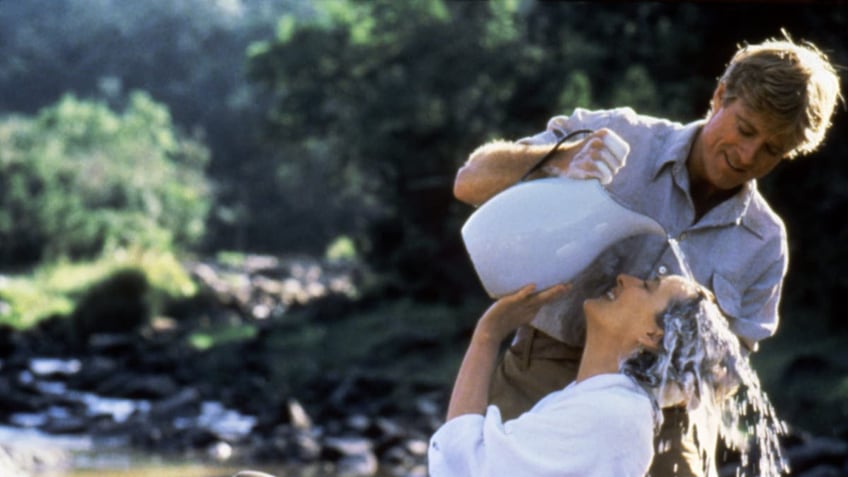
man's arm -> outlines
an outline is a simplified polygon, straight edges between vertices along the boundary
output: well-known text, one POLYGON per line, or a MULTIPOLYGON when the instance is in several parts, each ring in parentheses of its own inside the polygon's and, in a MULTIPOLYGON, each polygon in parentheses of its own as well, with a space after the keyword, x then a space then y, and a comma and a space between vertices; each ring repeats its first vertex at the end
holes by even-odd
MULTIPOLYGON (((468 160, 458 171, 454 186, 454 194, 457 199, 470 205, 479 206, 498 193, 519 181, 524 174, 539 160, 550 151, 552 145, 529 145, 504 141, 495 141, 483 145, 471 153, 468 160)), ((567 147, 563 144, 551 160, 567 161, 567 157, 572 150, 574 146, 567 147)), ((544 172, 540 170, 530 178, 537 178, 545 176, 544 172)))
MULTIPOLYGON (((470 205, 479 206, 495 195, 517 182, 542 158, 549 153, 553 145, 522 144, 514 142, 496 141, 485 144, 472 152, 466 164, 459 169, 454 183, 454 194, 457 199, 470 205)), ((562 144, 545 164, 545 168, 533 174, 530 178, 537 178, 549 175, 563 175, 577 179, 598 178, 604 183, 611 181, 614 174, 623 166, 630 147, 618 135, 607 129, 600 129, 582 140, 562 144)))

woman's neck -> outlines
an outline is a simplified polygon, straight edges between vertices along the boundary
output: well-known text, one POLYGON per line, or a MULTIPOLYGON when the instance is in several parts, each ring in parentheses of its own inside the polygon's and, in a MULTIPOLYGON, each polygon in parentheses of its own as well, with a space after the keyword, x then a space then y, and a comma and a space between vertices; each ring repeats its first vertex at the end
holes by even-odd
POLYGON ((587 331, 587 337, 586 342, 581 360, 575 381, 579 382, 597 375, 615 373, 619 372, 621 360, 634 350, 625 349, 620 340, 614 337, 595 332, 591 327, 587 331))

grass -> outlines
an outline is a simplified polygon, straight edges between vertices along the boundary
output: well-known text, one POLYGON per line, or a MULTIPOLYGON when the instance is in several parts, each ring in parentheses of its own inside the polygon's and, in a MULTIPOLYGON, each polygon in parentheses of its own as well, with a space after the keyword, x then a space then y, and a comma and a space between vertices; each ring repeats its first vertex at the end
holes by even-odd
POLYGON ((199 351, 204 351, 219 345, 252 339, 257 335, 258 331, 255 326, 248 324, 238 324, 234 325, 221 326, 213 329, 193 332, 188 337, 189 344, 195 349, 199 351))
POLYGON ((29 328, 43 319, 57 314, 66 315, 74 309, 77 300, 86 289, 119 269, 134 268, 143 271, 154 292, 150 298, 155 311, 166 298, 190 297, 196 293, 197 287, 173 253, 141 250, 122 250, 91 261, 73 262, 65 260, 39 265, 28 273, 12 276, 0 276, 0 300, 6 305, 0 308, 0 323, 20 329, 29 328))

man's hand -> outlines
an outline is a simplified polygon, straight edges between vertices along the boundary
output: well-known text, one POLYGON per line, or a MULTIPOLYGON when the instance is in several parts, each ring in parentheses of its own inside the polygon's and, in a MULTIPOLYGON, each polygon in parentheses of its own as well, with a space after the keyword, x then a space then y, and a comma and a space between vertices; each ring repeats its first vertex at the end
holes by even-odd
POLYGON ((593 133, 584 139, 578 150, 569 161, 565 164, 554 159, 549 162, 545 169, 549 173, 564 176, 575 179, 583 179, 598 178, 603 185, 609 184, 617 172, 625 165, 627 156, 630 150, 629 144, 611 130, 604 128, 593 133))
POLYGON ((474 339, 498 344, 519 327, 532 321, 542 306, 561 296, 571 288, 571 284, 558 284, 539 292, 535 292, 535 284, 530 284, 511 294, 500 298, 489 307, 479 320, 475 333, 474 339))

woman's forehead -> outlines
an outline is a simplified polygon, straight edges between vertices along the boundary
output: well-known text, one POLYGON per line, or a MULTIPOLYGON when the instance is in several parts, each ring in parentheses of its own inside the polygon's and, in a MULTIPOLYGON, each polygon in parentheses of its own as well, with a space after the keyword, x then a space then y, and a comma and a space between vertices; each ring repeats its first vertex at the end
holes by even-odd
POLYGON ((670 296, 668 297, 683 297, 697 294, 697 286, 691 281, 681 276, 671 275, 660 279, 658 290, 670 296))

